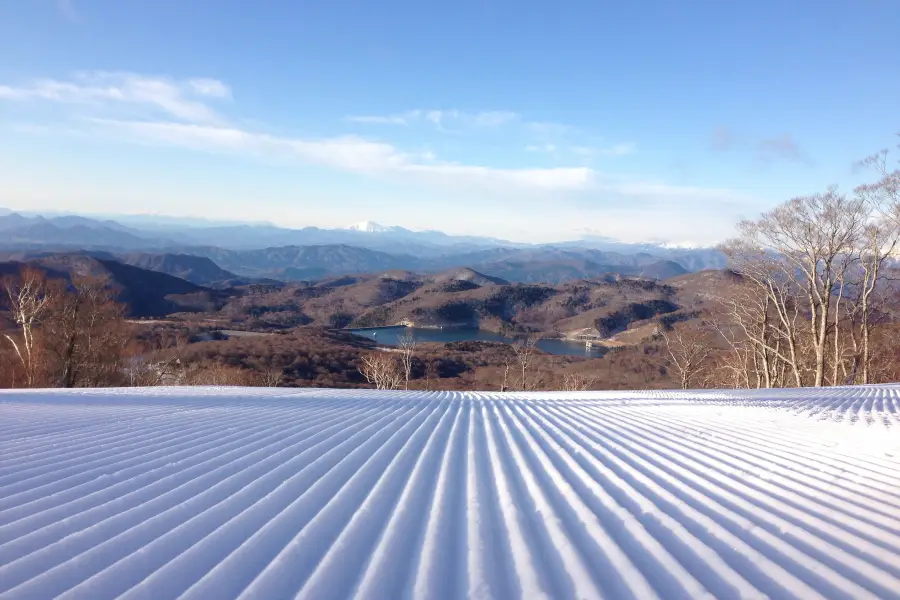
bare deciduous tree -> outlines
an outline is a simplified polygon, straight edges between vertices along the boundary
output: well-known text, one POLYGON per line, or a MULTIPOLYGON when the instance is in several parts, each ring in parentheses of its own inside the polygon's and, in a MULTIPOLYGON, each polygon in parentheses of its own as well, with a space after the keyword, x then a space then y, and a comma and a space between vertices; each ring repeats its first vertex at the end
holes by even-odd
POLYGON ((880 298, 878 293, 886 290, 886 273, 890 260, 895 258, 900 245, 900 169, 889 170, 887 163, 888 152, 884 150, 864 160, 861 164, 875 171, 881 177, 877 182, 856 187, 856 193, 870 211, 871 219, 866 223, 862 233, 858 256, 858 267, 855 278, 850 282, 851 294, 850 320, 853 351, 853 364, 848 383, 855 383, 857 372, 861 370, 861 383, 868 384, 871 379, 870 367, 871 363, 870 342, 873 324, 873 314, 878 308, 880 298))
POLYGON ((520 381, 520 387, 521 391, 528 391, 534 389, 533 383, 528 381, 528 376, 529 368, 532 366, 533 358, 537 350, 536 346, 539 339, 535 334, 525 334, 515 341, 512 345, 513 350, 519 364, 520 372, 521 376, 520 381))
POLYGON ((403 373, 401 365, 393 353, 381 351, 373 351, 362 356, 359 370, 369 383, 375 385, 376 389, 393 390, 399 389, 403 382, 403 373))
POLYGON ((157 386, 162 384, 163 376, 163 369, 157 367, 162 363, 167 363, 167 361, 152 361, 147 359, 139 350, 135 349, 135 351, 129 352, 125 359, 124 373, 126 378, 126 384, 131 387, 142 386, 157 386))
POLYGON ((900 246, 900 170, 888 168, 888 151, 883 151, 861 162, 880 176, 877 182, 856 187, 854 198, 848 198, 830 187, 826 193, 791 199, 756 220, 739 224, 739 236, 723 246, 734 270, 742 276, 750 291, 723 303, 729 322, 717 327, 733 351, 725 362, 740 371, 747 387, 786 386, 785 373, 789 373, 792 385, 831 385, 872 382, 872 338, 875 327, 888 313, 886 302, 892 290, 890 284, 900 246))
POLYGON ((22 366, 27 386, 96 387, 124 384, 127 380, 124 361, 129 334, 124 318, 124 305, 116 301, 116 294, 107 280, 84 275, 73 275, 70 282, 60 278, 50 278, 43 272, 32 267, 24 267, 18 277, 8 277, 4 281, 10 312, 20 331, 17 336, 5 332, 2 336, 10 342, 22 366))
POLYGON ((818 387, 825 384, 828 339, 833 332, 832 316, 834 291, 852 263, 846 259, 855 252, 867 218, 866 205, 861 199, 848 199, 832 187, 825 193, 791 199, 756 220, 739 223, 739 238, 731 241, 723 247, 737 272, 759 287, 767 296, 777 316, 778 327, 787 350, 785 358, 791 367, 797 386, 804 385, 804 376, 797 345, 809 348, 812 354, 811 385, 818 387), (799 328, 797 317, 802 314, 808 320, 807 327, 799 328))
POLYGON ((70 285, 60 293, 54 295, 40 333, 47 358, 46 370, 49 384, 61 387, 98 387, 122 384, 123 379, 125 351, 129 338, 124 318, 124 305, 116 301, 116 294, 107 280, 88 276, 74 276, 70 285))
POLYGON ((426 383, 426 389, 431 390, 433 385, 437 383, 437 381, 440 377, 439 361, 433 359, 426 361, 425 369, 426 383))
POLYGON ((584 391, 589 390, 596 380, 595 376, 577 373, 567 373, 563 375, 562 388, 565 391, 584 391))
POLYGON ((273 364, 268 364, 261 369, 259 375, 259 384, 263 387, 278 387, 281 383, 283 372, 283 368, 273 364))
POLYGON ((26 387, 34 387, 37 379, 37 350, 35 342, 35 333, 43 317, 48 310, 56 288, 52 286, 43 271, 27 266, 22 268, 18 276, 8 276, 3 278, 3 285, 5 289, 12 318, 20 332, 18 341, 12 334, 4 333, 3 337, 11 344, 22 366, 25 376, 26 387))
POLYGON ((186 364, 183 360, 188 343, 186 336, 176 333, 166 339, 156 339, 150 344, 132 344, 126 352, 125 371, 130 386, 140 386, 183 385, 187 378, 186 364), (148 354, 153 358, 148 358, 148 354))
POLYGON ((669 357, 669 362, 676 372, 682 389, 689 389, 707 367, 707 360, 713 351, 708 338, 696 330, 682 327, 668 331, 662 330, 661 335, 663 336, 669 357))
POLYGON ((408 391, 412 370, 412 363, 414 354, 418 344, 411 333, 407 332, 398 339, 398 345, 404 378, 404 389, 408 391))
POLYGON ((182 371, 182 377, 177 385, 198 386, 248 386, 254 383, 250 373, 244 369, 220 363, 202 365, 197 363, 185 365, 182 371))
POLYGON ((509 391, 510 387, 509 382, 509 378, 511 369, 514 364, 516 359, 515 355, 508 355, 504 357, 503 366, 503 374, 500 389, 501 392, 505 392, 509 391))
POLYGON ((785 386, 784 375, 787 365, 797 364, 796 372, 800 374, 800 367, 794 355, 786 350, 788 346, 784 341, 796 338, 797 324, 800 314, 796 304, 784 292, 783 288, 764 289, 753 282, 744 281, 732 288, 726 297, 718 296, 715 300, 723 321, 712 319, 709 324, 727 344, 729 350, 725 355, 717 358, 721 368, 717 382, 727 381, 731 387, 764 388, 785 386), (782 319, 787 314, 790 318, 782 319), (777 304, 773 299, 778 298, 777 304))

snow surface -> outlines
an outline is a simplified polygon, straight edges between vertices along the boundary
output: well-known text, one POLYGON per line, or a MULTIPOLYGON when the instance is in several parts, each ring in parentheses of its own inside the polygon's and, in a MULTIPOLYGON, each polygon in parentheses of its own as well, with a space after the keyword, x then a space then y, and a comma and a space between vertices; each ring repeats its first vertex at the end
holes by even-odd
POLYGON ((900 386, 797 391, 568 393, 520 395, 224 388, 7 392, 0 394, 0 598, 348 598, 753 598, 900 598, 900 386))

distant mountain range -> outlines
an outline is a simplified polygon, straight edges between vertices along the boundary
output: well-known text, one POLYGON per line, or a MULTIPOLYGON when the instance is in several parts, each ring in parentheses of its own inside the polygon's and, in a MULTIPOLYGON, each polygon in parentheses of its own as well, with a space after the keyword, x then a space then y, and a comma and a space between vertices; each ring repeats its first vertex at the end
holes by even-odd
MULTIPOLYGON (((477 327, 499 332, 511 327, 557 335, 581 332, 624 344, 640 342, 652 334, 658 319, 678 320, 694 318, 709 289, 722 287, 733 277, 722 271, 685 274, 659 281, 621 276, 612 272, 595 275, 606 268, 585 259, 572 259, 568 250, 556 250, 553 265, 519 272, 516 260, 532 260, 539 255, 499 254, 500 264, 517 277, 523 272, 540 282, 513 281, 464 266, 428 273, 394 269, 360 274, 323 277, 314 282, 267 282, 263 285, 247 285, 208 259, 189 255, 128 254, 114 256, 101 251, 58 253, 22 252, 0 256, 0 277, 17 273, 25 262, 64 278, 89 275, 107 279, 117 290, 131 318, 164 317, 182 313, 203 313, 185 322, 249 326, 270 330, 286 329, 300 325, 323 327, 370 327, 405 323, 428 327, 477 327), (205 286, 185 280, 187 276, 197 281, 230 278, 205 286), (559 276, 560 284, 546 281, 559 276)), ((287 251, 286 258, 328 265, 321 270, 342 270, 347 261, 376 260, 388 261, 370 265, 373 270, 394 260, 361 248, 329 246, 287 251)), ((635 257, 633 268, 663 268, 653 257, 635 257)), ((498 253, 487 252, 489 258, 498 259, 498 253)), ((612 258, 598 253, 598 260, 612 258)))
MULTIPOLYGON (((543 247, 525 248, 501 248, 441 256, 421 257, 405 254, 392 254, 349 245, 277 246, 259 250, 230 250, 212 247, 198 247, 191 250, 197 255, 208 258, 221 268, 244 277, 277 279, 285 281, 314 280, 336 275, 378 273, 393 270, 433 273, 455 268, 472 268, 488 276, 519 283, 557 283, 577 279, 591 279, 610 274, 637 276, 658 279, 673 277, 690 271, 677 262, 663 259, 645 253, 630 255, 588 249, 543 247)), ((167 260, 147 257, 141 260, 126 257, 130 263, 149 266, 159 264, 161 270, 173 274, 178 273, 170 268, 162 268, 167 260)))
POLYGON ((168 274, 185 280, 198 285, 215 285, 240 279, 237 275, 221 268, 214 262, 207 257, 184 254, 159 254, 133 253, 116 257, 123 263, 149 270, 168 274))
POLYGON ((244 278, 268 278, 284 280, 313 280, 344 274, 380 272, 395 269, 422 272, 436 272, 454 268, 470 267, 487 276, 514 282, 545 282, 554 284, 575 279, 586 279, 615 274, 662 279, 688 272, 725 266, 725 257, 713 248, 677 248, 656 244, 629 244, 596 237, 550 245, 522 244, 487 237, 455 236, 437 231, 417 231, 365 221, 344 229, 288 229, 266 224, 200 225, 148 215, 144 224, 138 217, 129 217, 129 226, 112 219, 96 219, 75 215, 24 215, 0 208, 0 251, 13 252, 76 251, 105 252, 124 263, 174 275, 203 286, 244 278))

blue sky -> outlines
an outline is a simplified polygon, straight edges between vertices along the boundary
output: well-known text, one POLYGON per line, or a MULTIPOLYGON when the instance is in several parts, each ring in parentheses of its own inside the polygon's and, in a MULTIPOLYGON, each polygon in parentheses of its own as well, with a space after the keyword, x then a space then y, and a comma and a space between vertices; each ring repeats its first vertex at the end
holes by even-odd
POLYGON ((107 0, 0 0, 0 205, 16 209, 165 214, 335 227, 367 219, 413 228, 541 241, 572 239, 589 232, 629 240, 710 243, 726 238, 737 220, 751 217, 783 200, 838 184, 848 191, 865 177, 851 168, 854 161, 895 143, 900 126, 900 2, 892 0, 712 2, 708 1, 561 2, 466 0, 443 4, 393 0, 308 2, 201 0, 114 2, 107 0))

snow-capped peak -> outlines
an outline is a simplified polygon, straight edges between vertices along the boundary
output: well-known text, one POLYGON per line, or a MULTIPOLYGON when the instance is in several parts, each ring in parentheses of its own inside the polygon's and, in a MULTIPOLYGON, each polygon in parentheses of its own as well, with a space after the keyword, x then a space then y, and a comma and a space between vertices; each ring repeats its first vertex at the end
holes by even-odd
POLYGON ((362 221, 364 222, 357 223, 348 227, 349 230, 362 232, 373 233, 389 232, 394 228, 389 227, 370 221, 362 221))
POLYGON ((714 245, 682 240, 683 241, 665 241, 657 242, 654 244, 664 249, 675 250, 695 250, 715 247, 714 245))

